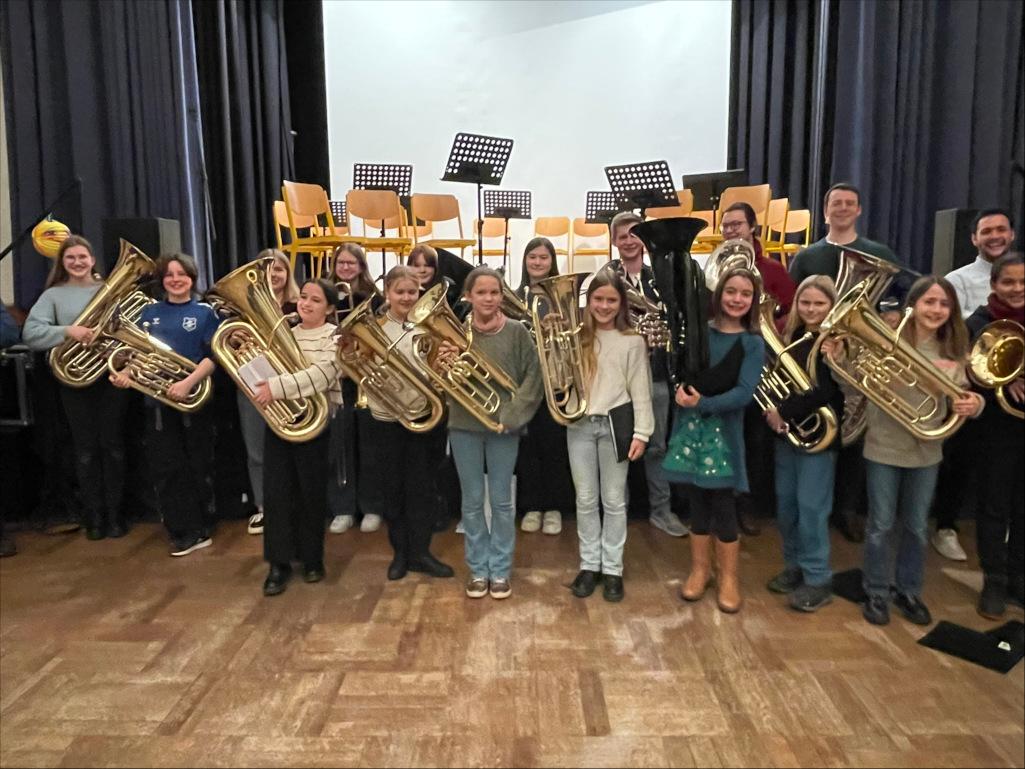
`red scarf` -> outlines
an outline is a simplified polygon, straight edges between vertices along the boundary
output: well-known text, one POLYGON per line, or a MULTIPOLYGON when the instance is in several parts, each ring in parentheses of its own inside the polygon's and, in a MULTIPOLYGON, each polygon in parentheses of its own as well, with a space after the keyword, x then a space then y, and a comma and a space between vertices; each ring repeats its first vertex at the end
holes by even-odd
POLYGON ((994 320, 1000 320, 1009 319, 1021 324, 1025 325, 1025 307, 1013 308, 998 297, 995 292, 989 295, 987 306, 989 312, 994 320))

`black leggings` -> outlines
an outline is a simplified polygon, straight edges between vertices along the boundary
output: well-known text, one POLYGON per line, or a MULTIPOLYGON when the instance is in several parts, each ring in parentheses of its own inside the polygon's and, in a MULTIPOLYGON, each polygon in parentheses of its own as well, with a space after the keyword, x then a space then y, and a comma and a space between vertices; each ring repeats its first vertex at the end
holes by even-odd
POLYGON ((327 507, 328 488, 327 484, 328 456, 330 446, 329 429, 307 442, 290 442, 282 439, 267 427, 264 436, 264 482, 265 510, 263 543, 265 560, 273 564, 287 565, 296 558, 307 567, 322 566, 324 553, 324 535, 327 507))
POLYGON ((693 534, 702 535, 712 534, 720 541, 727 544, 738 540, 737 504, 734 490, 730 488, 705 489, 688 484, 687 489, 691 520, 691 530, 693 534))

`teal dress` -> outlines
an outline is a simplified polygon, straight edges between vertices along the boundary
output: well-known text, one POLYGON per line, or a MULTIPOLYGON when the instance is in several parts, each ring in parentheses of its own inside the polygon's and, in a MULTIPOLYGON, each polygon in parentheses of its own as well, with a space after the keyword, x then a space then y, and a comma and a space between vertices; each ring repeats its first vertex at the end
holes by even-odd
POLYGON ((760 378, 765 356, 764 343, 760 335, 748 332, 724 333, 709 325, 709 362, 711 368, 723 361, 740 341, 742 355, 736 380, 732 387, 719 394, 703 396, 695 408, 676 408, 673 434, 669 442, 663 469, 668 482, 690 484, 702 488, 731 488, 740 492, 748 492, 743 433, 744 410, 751 400, 760 378))

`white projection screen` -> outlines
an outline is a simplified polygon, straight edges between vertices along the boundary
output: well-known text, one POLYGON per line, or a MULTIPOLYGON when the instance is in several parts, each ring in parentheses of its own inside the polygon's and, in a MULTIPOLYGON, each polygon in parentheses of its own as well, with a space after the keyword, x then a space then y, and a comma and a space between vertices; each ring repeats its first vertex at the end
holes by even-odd
MULTIPOLYGON (((460 131, 509 138, 515 142, 500 189, 532 191, 533 216, 584 217, 585 191, 608 189, 604 166, 666 159, 678 186, 682 175, 726 168, 731 28, 730 0, 562 2, 495 1, 409 2, 327 0, 323 5, 332 199, 342 199, 352 186, 354 163, 413 164, 412 191, 457 195, 467 238, 477 211, 474 185, 440 181, 454 136, 460 131)), ((518 286, 523 245, 533 234, 533 222, 512 221, 508 280, 518 286)), ((371 265, 376 276, 382 259, 371 251, 371 265)), ((501 239, 484 245, 501 248, 501 239)), ((501 257, 486 260, 500 265, 501 257)))

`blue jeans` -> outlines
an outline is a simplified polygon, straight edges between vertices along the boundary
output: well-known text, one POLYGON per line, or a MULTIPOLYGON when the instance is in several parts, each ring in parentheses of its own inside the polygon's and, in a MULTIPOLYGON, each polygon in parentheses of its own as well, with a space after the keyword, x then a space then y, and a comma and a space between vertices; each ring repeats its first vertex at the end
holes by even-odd
POLYGON ((913 597, 920 597, 923 584, 928 515, 938 476, 939 464, 918 468, 902 468, 866 460, 868 501, 869 507, 865 539, 863 577, 865 591, 870 596, 888 597, 893 557, 891 553, 890 534, 899 515, 902 521, 896 555, 895 584, 898 592, 913 597))
POLYGON ((837 455, 835 451, 825 451, 815 454, 800 452, 783 440, 775 440, 775 487, 777 502, 777 522, 783 542, 784 563, 788 569, 800 569, 806 584, 813 586, 828 586, 833 576, 829 564, 830 546, 828 522, 832 509, 834 481, 837 455))
POLYGON ((493 579, 508 579, 511 571, 515 541, 515 509, 512 492, 512 479, 515 468, 520 439, 518 435, 466 431, 454 429, 449 431, 449 440, 461 487, 461 509, 463 522, 466 560, 472 576, 493 579), (484 516, 484 496, 485 460, 487 469, 489 498, 492 515, 490 532, 484 516))
POLYGON ((586 416, 567 428, 567 444, 571 471, 576 492, 577 524, 580 551, 581 569, 617 576, 623 576, 623 552, 627 535, 626 490, 629 461, 618 461, 607 416, 586 416), (604 525, 599 516, 599 493, 604 513, 604 525))

